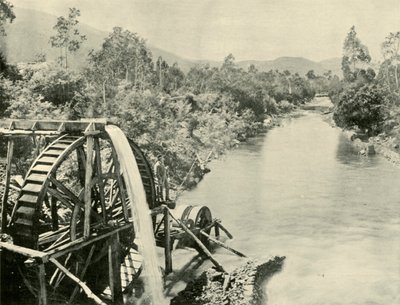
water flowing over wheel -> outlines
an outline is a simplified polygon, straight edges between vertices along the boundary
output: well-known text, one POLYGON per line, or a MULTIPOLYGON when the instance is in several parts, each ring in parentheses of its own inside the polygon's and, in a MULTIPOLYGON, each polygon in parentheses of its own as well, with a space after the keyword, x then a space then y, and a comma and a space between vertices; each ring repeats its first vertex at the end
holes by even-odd
MULTIPOLYGON (((80 242, 86 238, 109 232, 111 239, 103 239, 72 251, 67 251, 57 259, 72 273, 82 280, 86 281, 94 292, 102 292, 108 286, 109 276, 104 267, 110 256, 110 240, 114 239, 119 255, 119 263, 121 270, 121 289, 127 289, 139 274, 141 269, 140 259, 135 242, 135 231, 132 224, 132 215, 123 175, 120 170, 118 158, 109 138, 103 134, 98 137, 93 137, 93 146, 89 148, 86 136, 67 134, 57 138, 45 148, 29 169, 11 217, 10 229, 15 245, 50 253, 54 250, 75 241, 80 242), (90 213, 86 213, 84 198, 90 198, 90 213), (88 214, 90 218, 90 227, 87 233, 84 224, 88 214), (113 235, 113 229, 125 226, 125 229, 113 235), (84 189, 88 179, 92 182, 90 189, 84 189)), ((46 283, 50 301, 72 301, 80 290, 66 279, 66 275, 56 268, 46 268, 46 283)), ((129 142, 138 164, 149 207, 152 208, 156 205, 154 184, 151 169, 140 149, 133 142, 129 142)), ((20 265, 19 269, 25 283, 32 294, 37 295, 37 278, 35 274, 37 266, 25 263, 20 265)))

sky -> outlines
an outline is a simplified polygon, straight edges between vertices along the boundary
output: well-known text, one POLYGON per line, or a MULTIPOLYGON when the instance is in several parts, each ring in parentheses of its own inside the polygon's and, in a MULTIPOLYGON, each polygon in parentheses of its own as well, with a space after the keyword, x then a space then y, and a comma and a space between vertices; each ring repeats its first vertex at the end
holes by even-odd
POLYGON ((369 49, 373 59, 378 62, 381 58, 380 45, 389 32, 400 31, 400 0, 7 0, 17 7, 39 10, 58 16, 67 14, 69 6, 79 8, 81 13, 80 21, 100 30, 109 31, 115 26, 120 26, 137 33, 152 45, 174 53, 188 59, 221 60, 231 52, 237 60, 268 60, 283 56, 303 57, 317 61, 341 56, 344 39, 351 26, 355 25, 358 36, 369 49))

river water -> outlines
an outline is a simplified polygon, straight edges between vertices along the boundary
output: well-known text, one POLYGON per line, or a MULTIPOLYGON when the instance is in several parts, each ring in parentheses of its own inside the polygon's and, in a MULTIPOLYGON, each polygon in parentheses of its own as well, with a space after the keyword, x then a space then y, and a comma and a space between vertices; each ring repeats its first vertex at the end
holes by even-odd
MULTIPOLYGON (((211 171, 196 189, 183 195, 179 202, 208 205, 235 237, 229 244, 252 257, 267 257, 271 255, 287 256, 282 271, 274 275, 266 284, 267 304, 276 305, 336 305, 340 304, 365 305, 400 305, 400 169, 378 156, 367 157, 359 155, 340 131, 324 121, 321 114, 306 113, 299 117, 285 120, 282 125, 271 130, 266 134, 250 140, 220 160, 211 163, 211 171)), ((230 253, 225 256, 228 262, 230 253)))

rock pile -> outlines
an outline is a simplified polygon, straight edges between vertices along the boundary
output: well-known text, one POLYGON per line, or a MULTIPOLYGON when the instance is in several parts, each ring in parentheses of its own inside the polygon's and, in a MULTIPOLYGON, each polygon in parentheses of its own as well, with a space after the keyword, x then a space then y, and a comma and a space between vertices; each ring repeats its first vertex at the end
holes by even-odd
POLYGON ((255 305, 262 304, 265 297, 264 284, 268 278, 281 269, 285 257, 275 257, 268 261, 263 263, 256 260, 252 260, 248 261, 243 265, 237 268, 229 274, 225 274, 212 269, 205 272, 198 278, 188 283, 187 287, 174 298, 171 301, 171 305, 248 305, 255 305))

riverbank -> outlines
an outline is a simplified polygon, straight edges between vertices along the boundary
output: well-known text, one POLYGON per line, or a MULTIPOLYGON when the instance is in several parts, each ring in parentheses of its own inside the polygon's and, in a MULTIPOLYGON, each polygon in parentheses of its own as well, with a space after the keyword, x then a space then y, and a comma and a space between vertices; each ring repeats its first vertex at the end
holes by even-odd
POLYGON ((285 257, 274 257, 266 262, 262 262, 255 260, 250 260, 238 267, 233 271, 229 273, 224 273, 211 269, 203 272, 201 276, 189 282, 184 290, 171 300, 171 305, 211 305, 215 304, 228 305, 238 305, 242 304, 253 305, 264 304, 266 294, 264 284, 272 275, 281 270, 285 257))
POLYGON ((395 137, 389 136, 382 134, 373 137, 369 137, 363 134, 358 133, 356 130, 348 130, 338 127, 335 123, 333 119, 333 113, 328 114, 324 115, 323 120, 329 123, 333 127, 341 129, 346 138, 351 141, 352 145, 358 149, 360 155, 372 155, 377 154, 383 156, 387 160, 400 168, 400 141, 395 137))

